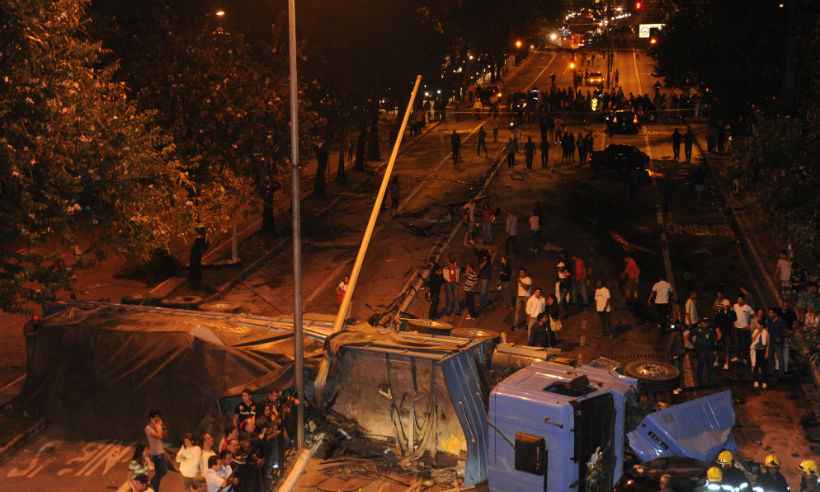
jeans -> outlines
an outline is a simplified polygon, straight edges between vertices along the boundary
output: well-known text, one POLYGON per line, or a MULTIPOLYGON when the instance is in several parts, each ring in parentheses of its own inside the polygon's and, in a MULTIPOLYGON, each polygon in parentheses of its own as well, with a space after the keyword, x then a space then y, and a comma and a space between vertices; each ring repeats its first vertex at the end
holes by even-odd
POLYGON ((469 316, 474 318, 478 315, 475 304, 475 292, 469 291, 465 291, 464 295, 465 297, 465 303, 467 311, 469 316))
POLYGON ((698 387, 706 387, 712 385, 713 355, 712 350, 696 351, 696 379, 698 387))
POLYGON ((151 459, 154 465, 155 470, 155 474, 151 481, 151 486, 155 492, 159 492, 160 488, 160 483, 162 479, 167 472, 168 471, 166 458, 164 454, 156 455, 151 454, 151 459))
POLYGON ((514 308, 514 317, 513 326, 516 327, 519 325, 520 317, 520 312, 525 310, 528 297, 524 296, 516 296, 516 302, 514 308))
POLYGON ((579 304, 588 305, 588 296, 586 284, 586 280, 577 280, 573 282, 572 291, 572 299, 574 303, 579 304))
POLYGON ((487 306, 489 302, 488 296, 489 286, 490 279, 486 278, 480 278, 479 281, 479 288, 480 294, 479 298, 480 308, 483 312, 487 306))
POLYGON ((527 324, 527 345, 534 346, 535 340, 535 334, 534 327, 536 326, 538 319, 533 317, 528 317, 527 324))
POLYGON ((736 349, 736 356, 740 359, 745 360, 749 360, 750 356, 749 348, 751 344, 751 332, 749 328, 741 329, 737 328, 735 329, 737 342, 736 349))
POLYGON ((663 304, 661 303, 655 303, 655 307, 658 325, 659 324, 665 331, 668 327, 669 321, 670 307, 668 303, 663 304))
POLYGON ((445 314, 457 314, 460 312, 458 298, 458 284, 454 282, 445 283, 445 314))
POLYGON ((610 324, 610 313, 606 311, 598 311, 597 313, 601 323, 602 333, 605 335, 611 335, 610 324))
POLYGON ((767 374, 768 366, 768 360, 765 355, 765 348, 760 350, 755 350, 755 358, 754 365, 752 369, 752 377, 754 382, 761 383, 765 383, 767 374))
POLYGON ((782 351, 782 373, 784 374, 788 372, 789 367, 790 339, 786 337, 783 342, 782 351))

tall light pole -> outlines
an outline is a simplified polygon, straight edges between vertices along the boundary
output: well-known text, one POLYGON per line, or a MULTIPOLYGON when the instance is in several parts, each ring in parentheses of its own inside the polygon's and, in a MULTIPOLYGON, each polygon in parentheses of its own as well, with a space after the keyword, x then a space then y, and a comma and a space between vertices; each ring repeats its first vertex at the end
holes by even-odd
POLYGON ((289 40, 289 76, 291 127, 292 196, 292 232, 294 283, 294 312, 293 316, 294 330, 294 357, 295 361, 294 378, 298 398, 297 413, 297 449, 301 450, 304 446, 304 368, 302 283, 300 185, 299 150, 297 53, 296 34, 296 17, 295 0, 288 0, 289 40))

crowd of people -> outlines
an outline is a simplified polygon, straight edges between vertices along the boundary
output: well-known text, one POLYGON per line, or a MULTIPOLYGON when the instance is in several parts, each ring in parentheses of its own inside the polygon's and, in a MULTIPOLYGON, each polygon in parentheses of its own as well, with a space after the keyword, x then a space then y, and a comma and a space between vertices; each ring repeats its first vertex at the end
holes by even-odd
POLYGON ((163 479, 170 470, 181 474, 185 492, 259 492, 271 489, 283 469, 286 452, 292 445, 296 430, 295 407, 298 403, 291 391, 280 392, 274 388, 263 402, 255 402, 249 390, 242 390, 241 397, 225 427, 225 431, 218 442, 210 431, 195 437, 191 432, 183 434, 176 452, 167 444, 168 430, 159 411, 151 411, 144 429, 146 442, 137 444, 128 467, 129 476, 117 492, 159 492, 163 479))

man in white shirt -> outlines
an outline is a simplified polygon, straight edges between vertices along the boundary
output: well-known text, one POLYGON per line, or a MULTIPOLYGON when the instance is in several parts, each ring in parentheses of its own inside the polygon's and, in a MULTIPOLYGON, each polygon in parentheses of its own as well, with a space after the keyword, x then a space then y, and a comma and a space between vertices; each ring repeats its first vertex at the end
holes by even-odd
POLYGON ((684 309, 684 321, 686 326, 691 328, 698 323, 700 319, 697 306, 696 301, 697 296, 695 291, 691 291, 689 295, 686 303, 684 309))
POLYGON ((782 293, 789 289, 792 269, 792 264, 788 257, 787 253, 785 250, 781 252, 776 264, 776 276, 779 282, 779 285, 782 293))
POLYGON ((526 310, 526 304, 531 294, 532 278, 528 275, 527 270, 522 268, 519 272, 517 280, 517 294, 514 312, 513 330, 519 326, 520 318, 520 310, 526 310))
POLYGON ((750 330, 752 319, 754 315, 754 309, 745 302, 745 297, 740 295, 733 307, 736 318, 734 325, 736 334, 737 344, 736 353, 732 360, 734 363, 740 356, 745 362, 749 360, 749 349, 751 341, 751 332, 750 330))
POLYGON ((545 312, 546 305, 546 301, 542 294, 542 290, 539 288, 535 288, 531 297, 527 300, 526 307, 526 313, 528 318, 527 323, 528 345, 533 346, 535 341, 534 330, 533 328, 536 324, 540 315, 545 312))
POLYGON ((672 286, 662 274, 653 286, 650 294, 649 303, 654 305, 656 312, 658 324, 664 331, 667 327, 669 322, 670 308, 670 303, 674 295, 672 286))
POLYGON ((598 280, 596 285, 596 289, 594 295, 596 311, 601 322, 602 332, 605 335, 614 338, 610 328, 611 296, 610 292, 604 281, 598 280))

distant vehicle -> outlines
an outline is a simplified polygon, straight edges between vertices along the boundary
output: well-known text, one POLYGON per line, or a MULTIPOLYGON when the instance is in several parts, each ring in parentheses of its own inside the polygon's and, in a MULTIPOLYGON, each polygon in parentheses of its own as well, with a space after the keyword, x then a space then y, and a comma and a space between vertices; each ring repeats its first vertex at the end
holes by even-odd
POLYGON ((610 134, 618 133, 637 134, 640 128, 640 120, 637 114, 628 110, 617 110, 606 115, 605 119, 607 126, 607 132, 610 134))
POLYGON ((522 112, 527 110, 528 104, 528 95, 522 92, 517 92, 512 95, 510 102, 510 110, 516 112, 522 112))
POLYGON ((529 90, 527 94, 529 102, 534 105, 537 105, 541 100, 541 92, 538 88, 534 88, 529 90))
POLYGON ((649 156, 635 147, 630 145, 610 144, 602 151, 593 151, 591 164, 594 171, 597 173, 612 171, 627 177, 631 172, 636 172, 645 177, 648 183, 648 176, 647 170, 650 160, 649 156))
POLYGON ((484 105, 489 106, 498 103, 503 94, 501 90, 498 86, 492 85, 494 86, 487 86, 479 88, 478 92, 478 96, 481 101, 484 105))
POLYGON ((590 72, 587 76, 585 83, 586 85, 601 88, 604 84, 604 77, 601 72, 590 72))

